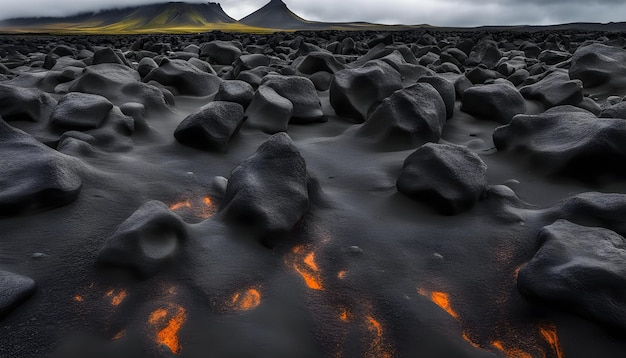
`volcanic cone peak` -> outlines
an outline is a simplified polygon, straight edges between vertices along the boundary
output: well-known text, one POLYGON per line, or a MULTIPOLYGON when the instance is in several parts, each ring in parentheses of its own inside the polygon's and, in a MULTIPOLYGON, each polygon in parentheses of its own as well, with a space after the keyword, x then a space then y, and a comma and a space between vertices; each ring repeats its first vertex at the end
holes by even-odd
POLYGON ((238 21, 246 25, 269 28, 292 29, 297 29, 314 28, 321 24, 316 22, 305 20, 291 11, 283 1, 279 0, 271 0, 270 2, 258 10, 238 21))

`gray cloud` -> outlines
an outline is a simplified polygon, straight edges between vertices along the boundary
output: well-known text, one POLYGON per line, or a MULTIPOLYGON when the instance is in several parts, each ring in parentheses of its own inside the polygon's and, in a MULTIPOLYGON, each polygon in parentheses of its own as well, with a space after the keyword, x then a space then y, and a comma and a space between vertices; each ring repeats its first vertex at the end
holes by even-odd
MULTIPOLYGON (((381 1, 359 0, 346 0, 339 2, 335 0, 284 0, 292 11, 307 19, 322 21, 365 21, 392 24, 427 24, 443 26, 462 26, 530 24, 549 24, 573 22, 597 22, 624 21, 623 16, 626 12, 626 4, 621 0, 529 0, 522 2, 515 0, 424 0, 417 2, 413 0, 387 0, 381 1)), ((77 2, 73 0, 19 0, 3 3, 0 18, 31 16, 63 16, 106 8, 121 7, 167 1, 165 0, 84 0, 77 2)), ((240 19, 264 5, 270 0, 212 0, 219 1, 226 12, 235 19, 240 19)), ((208 0, 184 0, 195 3, 205 2, 208 0)))

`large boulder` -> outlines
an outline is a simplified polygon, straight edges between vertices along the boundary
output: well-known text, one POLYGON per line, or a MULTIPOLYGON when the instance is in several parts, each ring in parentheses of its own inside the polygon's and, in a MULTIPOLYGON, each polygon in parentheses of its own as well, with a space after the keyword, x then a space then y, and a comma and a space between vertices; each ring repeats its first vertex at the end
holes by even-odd
POLYGON ((231 172, 227 187, 219 210, 226 220, 243 229, 252 230, 263 236, 272 233, 290 231, 309 209, 309 200, 307 182, 308 178, 305 160, 295 146, 292 140, 286 133, 282 132, 274 135, 261 145, 254 154, 243 162, 231 172))
POLYGON ((198 96, 206 96, 215 94, 218 90, 221 82, 221 79, 215 75, 203 71, 187 61, 174 59, 172 60, 164 59, 161 63, 159 67, 154 69, 144 77, 143 82, 155 81, 172 89, 174 93, 181 95, 198 96))
POLYGON ((149 201, 143 205, 121 224, 116 229, 106 241, 98 256, 97 263, 107 265, 128 268, 144 276, 151 276, 175 260, 181 251, 181 247, 187 238, 187 230, 184 221, 177 215, 168 209, 164 203, 157 201, 149 201))
POLYGON ((516 115, 509 124, 495 129, 493 136, 494 144, 499 151, 507 151, 527 158, 531 164, 544 170, 549 174, 563 174, 587 179, 591 179, 610 173, 622 175, 626 172, 623 164, 626 159, 626 149, 622 144, 626 139, 626 121, 619 119, 600 119, 588 111, 570 106, 561 106, 550 109, 540 115, 516 115))
POLYGON ((3 170, 2 177, 0 181, 0 216, 14 216, 54 208, 71 203, 78 197, 82 184, 80 176, 81 165, 79 160, 59 153, 52 149, 42 144, 30 135, 9 125, 0 118, 0 166, 3 170))
POLYGON ((477 154, 464 147, 454 145, 427 143, 418 149, 406 158, 400 176, 397 181, 397 188, 399 192, 426 204, 446 215, 453 215, 468 210, 478 202, 487 187, 487 167, 477 154))
POLYGON ((358 136, 373 138, 387 149, 400 150, 415 148, 427 142, 438 142, 441 137, 442 131, 446 121, 446 107, 438 91, 431 85, 427 83, 417 83, 409 87, 397 91, 383 101, 374 111, 368 119, 357 132, 358 136))
POLYGON ((602 85, 610 85, 615 88, 623 87, 626 83, 626 50, 622 48, 610 46, 598 43, 593 43, 586 46, 582 46, 575 51, 572 57, 571 65, 569 71, 569 76, 573 79, 581 80, 585 88, 590 88, 602 85))
POLYGON ((581 81, 577 79, 571 80, 566 71, 554 71, 536 83, 522 87, 520 92, 525 98, 538 101, 548 108, 564 105, 579 105, 583 100, 583 85, 581 81))
POLYGON ((30 121, 37 122, 41 120, 47 120, 57 102, 48 94, 38 89, 33 89, 3 84, 0 84, 0 115, 7 121, 30 121))
POLYGON ((106 97, 114 104, 119 106, 129 102, 135 102, 143 104, 149 112, 153 111, 157 112, 167 109, 168 106, 164 92, 152 85, 142 83, 138 72, 126 66, 117 64, 101 64, 97 65, 89 66, 79 78, 72 82, 68 88, 69 92, 79 92, 97 94, 106 97))
POLYGON ((437 91, 440 95, 445 105, 446 109, 446 118, 451 118, 454 113, 456 97, 455 88, 454 84, 452 82, 445 78, 437 76, 424 76, 419 78, 418 83, 427 83, 433 86, 437 91))
POLYGON ((622 328, 626 328, 626 239, 615 232, 601 227, 591 227, 583 226, 564 220, 560 220, 543 228, 539 235, 540 248, 530 261, 519 271, 517 284, 520 291, 525 295, 547 301, 563 309, 571 310, 594 320, 622 328))
POLYGON ((265 86, 271 88, 279 95, 289 100, 293 106, 292 116, 289 122, 296 123, 307 123, 322 122, 326 121, 326 117, 323 112, 320 100, 314 85, 309 78, 295 76, 267 75, 261 83, 261 87, 265 86))
POLYGON ((200 50, 200 57, 204 58, 208 58, 209 62, 218 65, 231 65, 238 58, 242 55, 242 50, 232 42, 228 41, 216 40, 201 45, 200 50))
POLYGON ((254 128, 258 128, 267 133, 274 134, 287 131, 288 125, 293 113, 293 103, 286 98, 281 96, 273 89, 267 86, 261 86, 255 93, 252 101, 246 111, 247 119, 245 123, 254 128))
POLYGON ((336 113, 340 116, 349 118, 358 123, 363 123, 369 116, 371 112, 381 101, 389 96, 397 90, 402 89, 402 79, 398 71, 385 62, 374 63, 370 62, 359 68, 347 69, 336 72, 329 89, 330 102, 336 113))
POLYGON ((218 151, 225 152, 229 141, 232 136, 240 126, 244 118, 244 109, 240 104, 231 102, 219 101, 212 101, 184 119, 178 126, 175 131, 174 136, 178 142, 193 147, 218 151))
POLYGON ((73 92, 62 97, 52 113, 50 119, 51 124, 57 127, 66 129, 85 130, 99 128, 101 124, 113 107, 113 104, 106 98, 98 95, 73 92))
POLYGON ((225 101, 239 103, 245 110, 249 105, 254 97, 255 92, 252 86, 246 82, 239 80, 227 80, 221 82, 219 89, 214 98, 217 101, 225 101))
POLYGON ((495 121, 504 124, 508 124, 515 115, 525 113, 526 109, 525 101, 521 94, 512 84, 508 83, 499 82, 491 84, 471 87, 464 91, 461 111, 471 114, 481 119, 486 119, 495 121))
POLYGON ((0 318, 2 318, 10 312, 10 311, 24 302, 33 294, 36 289, 36 285, 35 281, 28 277, 5 271, 0 271, 0 318))

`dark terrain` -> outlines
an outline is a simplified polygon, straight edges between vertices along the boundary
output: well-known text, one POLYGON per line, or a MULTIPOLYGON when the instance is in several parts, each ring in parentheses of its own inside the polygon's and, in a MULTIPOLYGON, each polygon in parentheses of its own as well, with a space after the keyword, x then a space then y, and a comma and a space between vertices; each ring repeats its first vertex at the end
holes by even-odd
POLYGON ((622 358, 626 349, 626 169, 626 34, 580 29, 556 31, 464 31, 423 30, 396 32, 306 31, 263 35, 216 32, 185 35, 65 36, 7 35, 0 38, 0 357, 491 357, 622 358))

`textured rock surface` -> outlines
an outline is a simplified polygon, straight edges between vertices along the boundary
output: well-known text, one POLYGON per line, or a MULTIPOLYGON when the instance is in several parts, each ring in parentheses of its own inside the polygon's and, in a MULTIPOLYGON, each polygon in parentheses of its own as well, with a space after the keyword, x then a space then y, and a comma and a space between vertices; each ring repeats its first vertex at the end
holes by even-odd
POLYGON ((520 270, 518 278, 518 288, 524 294, 551 302, 561 308, 576 312, 591 319, 624 328, 626 315, 624 292, 626 288, 626 239, 615 232, 604 228, 581 226, 565 220, 559 220, 543 229, 538 236, 541 246, 533 258, 520 270))
POLYGON ((443 214, 452 215, 468 210, 478 201, 487 187, 487 177, 486 173, 487 167, 480 157, 466 148, 452 145, 427 143, 410 155, 405 161, 396 185, 399 192, 431 206, 443 214))
POLYGON ((482 119, 492 120, 504 124, 509 123, 514 116, 526 112, 526 105, 524 99, 517 89, 510 84, 504 83, 495 83, 481 86, 474 86, 468 89, 464 92, 461 110, 482 119))
POLYGON ((36 286, 35 281, 28 277, 5 271, 0 271, 0 319, 6 315, 13 309, 28 299, 35 292, 36 286))
POLYGON ((3 178, 0 182, 0 216, 14 216, 53 208, 67 204, 75 200, 80 192, 82 181, 79 174, 81 165, 78 160, 59 153, 42 144, 31 136, 10 126, 0 118, 0 165, 3 169, 3 178))
POLYGON ((620 175, 624 174, 623 166, 619 165, 625 159, 626 151, 621 144, 626 138, 626 122, 620 119, 599 119, 589 112, 572 106, 559 106, 538 115, 519 115, 513 118, 510 124, 498 128, 494 131, 493 139, 498 151, 504 151, 513 152, 526 157, 532 164, 550 173, 556 173, 591 179, 609 172, 620 175))
POLYGON ((385 63, 371 63, 359 68, 342 70, 336 73, 330 86, 330 102, 338 115, 350 118, 357 123, 362 123, 367 119, 371 111, 384 99, 397 90, 402 88, 401 78, 399 73, 389 65, 385 63))
POLYGON ((274 232, 283 232, 291 230, 307 211, 309 206, 306 163, 289 136, 285 133, 277 133, 260 146, 254 154, 232 170, 220 209, 227 220, 236 224, 245 230, 254 230, 263 235, 274 232))
POLYGON ((157 201, 150 201, 141 206, 132 215, 119 225, 106 241, 98 256, 98 263, 133 269, 141 275, 148 276, 152 275, 174 260, 181 250, 180 246, 186 240, 187 234, 185 225, 181 218, 170 211, 164 203, 157 201))
POLYGON ((377 143, 383 144, 385 148, 398 150, 415 148, 427 142, 439 142, 446 119, 446 107, 438 91, 431 85, 427 83, 417 83, 410 87, 397 91, 381 103, 357 132, 358 136, 374 138, 377 143))
POLYGON ((242 105, 232 102, 214 101, 202 107, 196 112, 188 116, 179 124, 174 133, 176 140, 183 144, 194 147, 214 150, 225 153, 228 142, 232 136, 240 126, 244 118, 244 111, 242 105))

